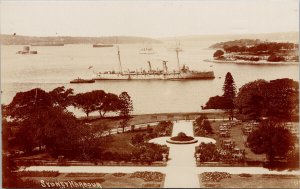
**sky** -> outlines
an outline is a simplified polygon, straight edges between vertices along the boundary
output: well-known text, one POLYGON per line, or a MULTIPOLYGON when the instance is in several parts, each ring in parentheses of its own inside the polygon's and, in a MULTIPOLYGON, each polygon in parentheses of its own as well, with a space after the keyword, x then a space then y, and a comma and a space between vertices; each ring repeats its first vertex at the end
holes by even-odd
POLYGON ((117 35, 155 37, 169 37, 190 35, 213 34, 241 34, 282 32, 299 31, 299 0, 204 0, 182 1, 70 1, 15 1, 1 0, 1 34, 8 34, 16 33, 19 35, 42 36, 113 36, 117 35))

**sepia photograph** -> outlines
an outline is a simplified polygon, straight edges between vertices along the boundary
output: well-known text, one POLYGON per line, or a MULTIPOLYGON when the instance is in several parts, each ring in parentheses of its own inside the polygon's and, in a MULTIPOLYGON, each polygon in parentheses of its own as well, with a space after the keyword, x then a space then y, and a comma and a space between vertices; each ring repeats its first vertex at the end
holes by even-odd
POLYGON ((0 0, 1 125, 2 170, 1 188, 296 188, 300 188, 299 131, 299 0, 110 0, 0 0))

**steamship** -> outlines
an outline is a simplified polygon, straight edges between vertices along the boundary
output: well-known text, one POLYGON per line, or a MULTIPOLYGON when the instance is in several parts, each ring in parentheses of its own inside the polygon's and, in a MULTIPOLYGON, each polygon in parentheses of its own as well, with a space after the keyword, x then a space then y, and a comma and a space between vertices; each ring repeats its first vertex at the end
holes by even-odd
POLYGON ((186 65, 180 66, 179 59, 178 55, 180 51, 176 48, 178 70, 170 71, 168 70, 167 63, 169 61, 162 61, 163 67, 164 68, 160 70, 156 70, 152 69, 150 60, 149 62, 148 60, 149 70, 144 70, 139 72, 137 71, 124 71, 122 70, 122 66, 119 47, 117 47, 118 51, 119 69, 118 73, 114 71, 100 72, 94 72, 97 76, 92 79, 96 80, 198 80, 213 79, 215 78, 214 73, 213 71, 198 71, 190 70, 186 65))

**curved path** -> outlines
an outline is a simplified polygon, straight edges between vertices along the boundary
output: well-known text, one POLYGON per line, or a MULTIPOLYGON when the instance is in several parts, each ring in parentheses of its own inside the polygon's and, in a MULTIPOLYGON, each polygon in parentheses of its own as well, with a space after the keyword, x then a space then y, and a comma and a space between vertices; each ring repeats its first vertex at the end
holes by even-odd
MULTIPOLYGON (((161 144, 165 144, 170 147, 169 161, 166 167, 162 167, 124 166, 32 166, 25 169, 25 170, 40 171, 44 170, 53 171, 57 171, 65 173, 73 172, 88 173, 116 173, 114 172, 132 173, 138 171, 157 171, 166 174, 164 188, 199 188, 200 186, 198 178, 198 174, 205 172, 224 171, 233 174, 247 173, 254 174, 295 174, 300 175, 300 171, 271 171, 267 169, 260 167, 196 167, 196 162, 194 157, 195 147, 201 142, 216 142, 212 139, 203 137, 196 137, 198 140, 198 142, 193 144, 187 144, 183 145, 177 144, 172 144, 166 143, 166 139, 170 137, 161 137, 150 140, 150 142, 161 144)), ((179 121, 174 123, 172 136, 177 136, 178 132, 183 132, 188 135, 193 136, 193 126, 191 121, 179 121)))

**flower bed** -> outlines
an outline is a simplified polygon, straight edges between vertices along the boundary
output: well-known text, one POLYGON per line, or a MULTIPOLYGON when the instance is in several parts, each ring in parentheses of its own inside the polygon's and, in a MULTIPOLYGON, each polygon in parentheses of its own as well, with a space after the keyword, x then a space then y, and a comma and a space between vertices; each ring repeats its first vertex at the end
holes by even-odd
POLYGON ((16 174, 20 177, 56 177, 61 174, 57 171, 21 171, 16 174))
POLYGON ((133 174, 129 177, 132 178, 139 178, 143 179, 143 180, 148 182, 152 181, 159 182, 163 181, 164 177, 164 174, 163 174, 159 172, 152 172, 145 171, 141 172, 137 172, 131 173, 133 174))
POLYGON ((202 182, 218 182, 222 180, 223 179, 227 178, 231 178, 231 175, 229 173, 225 172, 205 172, 201 174, 202 182))
POLYGON ((126 175, 126 173, 113 173, 112 175, 116 177, 122 177, 126 175))

